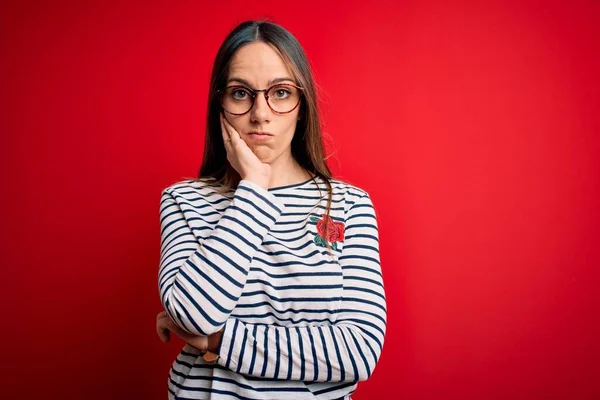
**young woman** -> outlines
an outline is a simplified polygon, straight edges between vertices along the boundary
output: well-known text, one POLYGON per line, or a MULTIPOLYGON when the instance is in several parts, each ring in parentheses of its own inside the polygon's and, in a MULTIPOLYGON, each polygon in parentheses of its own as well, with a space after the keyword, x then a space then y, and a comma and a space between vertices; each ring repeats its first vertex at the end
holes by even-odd
POLYGON ((161 229, 160 294, 165 310, 157 315, 157 330, 162 342, 167 342, 172 331, 188 342, 171 367, 168 382, 169 399, 349 399, 360 381, 370 378, 382 351, 386 327, 386 303, 379 258, 377 220, 369 194, 357 187, 333 178, 325 161, 314 81, 305 53, 293 35, 279 25, 261 20, 241 23, 227 36, 216 57, 211 78, 204 156, 198 179, 175 183, 163 191, 160 206, 161 229))

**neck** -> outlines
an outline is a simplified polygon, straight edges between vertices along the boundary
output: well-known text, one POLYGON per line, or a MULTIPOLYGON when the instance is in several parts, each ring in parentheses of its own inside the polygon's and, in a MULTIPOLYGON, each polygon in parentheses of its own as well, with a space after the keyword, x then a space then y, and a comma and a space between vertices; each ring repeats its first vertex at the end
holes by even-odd
POLYGON ((291 151, 283 154, 271 163, 270 164, 272 169, 270 182, 269 183, 269 188, 277 187, 301 183, 309 179, 313 176, 292 157, 291 151))

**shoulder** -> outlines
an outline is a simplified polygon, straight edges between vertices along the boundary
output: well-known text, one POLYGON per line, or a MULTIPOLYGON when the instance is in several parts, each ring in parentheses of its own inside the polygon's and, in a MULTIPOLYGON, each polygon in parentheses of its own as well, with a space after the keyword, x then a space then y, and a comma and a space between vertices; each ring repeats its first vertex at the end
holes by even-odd
POLYGON ((364 189, 349 182, 339 179, 330 179, 332 186, 334 195, 342 196, 346 205, 346 210, 352 207, 355 203, 364 202, 371 202, 369 193, 364 189))
POLYGON ((348 224, 348 221, 352 220, 356 222, 362 220, 357 217, 364 217, 377 220, 377 213, 376 211, 370 195, 367 190, 363 188, 346 181, 338 179, 332 179, 331 182, 333 187, 334 198, 336 193, 339 193, 344 204, 344 219, 348 224))
POLYGON ((213 196, 223 197, 224 194, 221 187, 213 177, 207 177, 209 178, 189 179, 176 182, 163 189, 162 193, 162 197, 169 197, 182 200, 190 200, 207 199, 213 196))
MULTIPOLYGON (((367 230, 378 230, 377 214, 369 193, 363 188, 348 182, 336 179, 332 183, 344 197, 344 222, 346 229, 350 230, 357 229, 362 231, 367 230)), ((370 235, 378 235, 371 231, 370 235)))
POLYGON ((361 197, 368 196, 367 191, 347 181, 339 179, 329 179, 335 191, 347 193, 351 195, 357 196, 361 197))

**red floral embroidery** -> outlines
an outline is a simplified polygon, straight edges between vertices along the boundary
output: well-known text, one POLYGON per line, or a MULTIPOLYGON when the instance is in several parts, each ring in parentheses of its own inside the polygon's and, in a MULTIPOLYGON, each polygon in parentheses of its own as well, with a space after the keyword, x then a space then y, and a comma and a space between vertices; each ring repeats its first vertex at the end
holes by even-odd
POLYGON ((315 216, 311 216, 311 222, 316 224, 317 233, 314 238, 314 243, 319 246, 323 247, 327 247, 327 242, 330 242, 333 249, 337 251, 338 250, 337 243, 344 240, 345 225, 341 222, 336 222, 331 218, 323 214, 321 219, 315 216), (327 221, 327 227, 325 226, 327 221))
POLYGON ((318 221, 316 226, 318 231, 319 235, 325 239, 330 242, 336 242, 343 241, 344 237, 344 229, 345 227, 343 223, 333 221, 331 218, 324 215, 322 219, 318 221), (325 231, 325 224, 327 218, 327 231, 325 231))

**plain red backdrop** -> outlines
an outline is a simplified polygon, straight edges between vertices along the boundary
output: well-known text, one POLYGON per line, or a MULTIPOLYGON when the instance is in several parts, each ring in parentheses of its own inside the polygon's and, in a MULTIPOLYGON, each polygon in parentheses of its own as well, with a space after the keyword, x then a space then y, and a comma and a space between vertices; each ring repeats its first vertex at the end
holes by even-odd
POLYGON ((168 369, 183 342, 161 344, 155 332, 155 315, 161 310, 157 286, 159 247, 158 205, 161 188, 196 174, 201 161, 207 90, 214 55, 229 30, 244 19, 268 17, 288 28, 304 45, 322 90, 330 165, 337 176, 370 192, 379 217, 381 258, 388 303, 388 329, 383 354, 371 380, 360 384, 354 399, 600 399, 599 301, 600 107, 600 5, 597 1, 549 2, 457 1, 235 2, 2 2, 0 16, 2 227, 1 256, 2 307, 0 397, 4 399, 165 399, 168 369))

